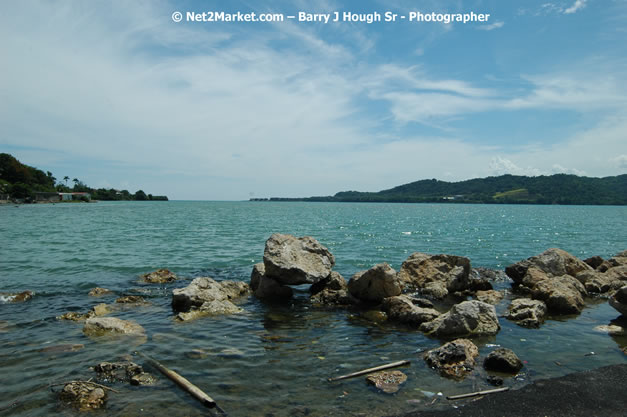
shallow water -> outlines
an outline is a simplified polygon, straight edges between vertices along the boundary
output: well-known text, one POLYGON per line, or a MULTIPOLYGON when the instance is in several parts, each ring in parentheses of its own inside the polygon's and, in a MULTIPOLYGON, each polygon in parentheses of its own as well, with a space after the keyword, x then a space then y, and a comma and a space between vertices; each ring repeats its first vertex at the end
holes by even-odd
MULTIPOLYGON (((480 365, 473 375, 460 383, 441 378, 421 360, 419 353, 442 344, 410 328, 364 321, 354 311, 315 309, 308 304, 306 289, 297 292, 296 300, 287 305, 267 305, 252 297, 242 302, 243 314, 175 324, 170 306, 172 289, 187 285, 196 275, 248 281, 252 265, 262 260, 264 242, 272 232, 314 236, 336 255, 336 270, 348 278, 354 273, 385 260, 396 269, 413 251, 467 255, 474 265, 498 269, 551 247, 560 247, 582 258, 594 255, 608 257, 627 248, 627 207, 440 205, 236 202, 117 202, 113 203, 0 206, 0 292, 34 290, 34 299, 20 304, 0 303, 0 371, 3 376, 0 400, 0 415, 44 416, 55 412, 73 416, 77 412, 60 406, 49 384, 94 376, 88 366, 141 350, 188 378, 212 396, 232 416, 261 415, 382 415, 418 409, 450 406, 444 396, 488 387, 480 365), (82 324, 54 319, 67 311, 86 311, 99 302, 111 302, 121 294, 142 294, 151 304, 123 309, 112 316, 136 321, 146 328, 148 339, 141 347, 128 342, 92 340, 82 335, 82 324), (400 359, 412 360, 411 366, 402 369, 409 378, 396 395, 383 394, 366 385, 363 377, 329 384, 328 377, 400 359), (137 275, 166 266, 183 278, 178 282, 163 286, 138 283, 137 275), (84 344, 84 348, 72 352, 40 351, 61 344, 84 344), (115 295, 96 298, 86 296, 95 285, 112 289, 115 295), (205 351, 204 356, 192 355, 195 348, 205 351)), ((620 348, 627 345, 626 337, 611 337, 593 330, 598 324, 608 324, 619 315, 603 300, 591 300, 580 316, 550 319, 539 329, 524 329, 501 318, 501 331, 494 337, 477 340, 482 358, 497 345, 513 349, 527 364, 518 378, 506 380, 506 384, 517 388, 534 380, 626 361, 620 348)), ((109 395, 107 415, 206 415, 206 411, 162 376, 154 387, 114 386, 122 393, 109 395)), ((497 306, 497 312, 506 311, 508 299, 497 306)))

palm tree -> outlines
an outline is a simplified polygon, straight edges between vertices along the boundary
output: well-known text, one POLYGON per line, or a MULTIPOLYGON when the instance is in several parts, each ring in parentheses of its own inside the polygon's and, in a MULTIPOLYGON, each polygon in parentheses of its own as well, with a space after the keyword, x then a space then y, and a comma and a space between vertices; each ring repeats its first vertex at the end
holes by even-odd
POLYGON ((62 179, 65 181, 67 187, 67 181, 71 178, 68 176, 66 176, 62 179))

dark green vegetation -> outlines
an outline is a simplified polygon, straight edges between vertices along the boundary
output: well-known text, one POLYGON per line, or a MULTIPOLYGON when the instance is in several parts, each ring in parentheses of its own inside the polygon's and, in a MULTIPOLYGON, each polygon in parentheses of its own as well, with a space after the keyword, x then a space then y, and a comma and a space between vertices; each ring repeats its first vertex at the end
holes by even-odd
POLYGON ((392 202, 415 203, 437 202, 462 203, 553 204, 576 205, 627 205, 627 174, 612 177, 596 178, 562 174, 532 177, 508 175, 475 179, 457 182, 447 182, 434 179, 418 181, 377 192, 344 191, 328 197, 315 197, 291 199, 287 198, 271 198, 270 201, 316 201, 339 202, 392 202))
POLYGON ((167 196, 154 196, 141 190, 133 194, 126 190, 104 189, 105 188, 95 189, 91 188, 78 179, 74 178, 72 187, 68 186, 69 176, 65 176, 62 181, 58 181, 50 171, 44 172, 36 168, 23 164, 11 155, 6 153, 0 153, 0 195, 7 195, 13 199, 27 201, 31 201, 35 199, 37 193, 89 193, 92 200, 168 200, 167 196))

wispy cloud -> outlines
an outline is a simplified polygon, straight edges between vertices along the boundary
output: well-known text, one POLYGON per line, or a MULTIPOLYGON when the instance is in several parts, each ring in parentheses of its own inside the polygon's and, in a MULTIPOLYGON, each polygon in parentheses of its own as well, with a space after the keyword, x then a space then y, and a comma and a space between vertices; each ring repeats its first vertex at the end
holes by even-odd
POLYGON ((576 0, 572 5, 564 10, 564 14, 572 14, 586 7, 587 0, 576 0))
POLYGON ((498 21, 492 24, 477 26, 477 29, 480 30, 489 31, 493 30, 498 29, 504 26, 505 23, 502 21, 498 21))

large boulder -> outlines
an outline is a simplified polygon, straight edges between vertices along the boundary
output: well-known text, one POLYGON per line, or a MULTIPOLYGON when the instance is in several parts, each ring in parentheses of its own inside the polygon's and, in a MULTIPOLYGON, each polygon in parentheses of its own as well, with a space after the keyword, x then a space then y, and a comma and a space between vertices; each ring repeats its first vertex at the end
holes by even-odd
POLYGON ((382 305, 383 310, 387 313, 389 319, 404 323, 415 325, 419 325, 425 322, 432 321, 440 315, 438 311, 432 308, 424 308, 415 305, 409 297, 402 295, 398 296, 390 297, 384 299, 382 305))
POLYGON ((348 284, 341 274, 336 272, 332 272, 329 277, 312 285, 310 289, 311 295, 310 299, 312 303, 320 305, 331 306, 344 306, 353 304, 358 301, 348 292, 348 284))
POLYGON ((479 354, 477 346, 471 341, 467 339, 456 339, 438 348, 430 350, 424 354, 424 359, 429 366, 437 370, 441 375, 456 379, 462 379, 474 369, 475 359, 479 354))
POLYGON ((142 280, 147 283, 157 283, 161 284, 165 283, 169 283, 177 280, 177 276, 174 273, 167 269, 160 269, 146 274, 140 275, 142 280))
POLYGON ((83 330, 84 333, 89 336, 118 335, 128 335, 145 336, 145 331, 143 327, 135 322, 111 317, 93 317, 86 320, 83 330))
POLYGON ((210 315, 231 314, 240 312, 243 310, 235 305, 230 301, 246 295, 250 292, 248 284, 242 282, 230 281, 226 281, 218 282, 209 277, 200 277, 195 279, 186 287, 173 290, 172 306, 174 311, 178 312, 176 318, 181 321, 186 321, 200 317, 210 315))
POLYGON ((557 248, 551 248, 540 254, 506 267, 505 272, 515 283, 520 284, 528 269, 534 267, 550 276, 561 276, 565 275, 576 276, 579 272, 593 269, 581 260, 565 251, 557 248))
POLYGON ((410 255, 403 263, 399 272, 399 278, 406 287, 416 289, 425 294, 433 296, 437 298, 442 298, 451 292, 462 291, 470 288, 471 284, 470 275, 471 268, 469 259, 464 257, 443 254, 433 255, 417 252, 410 255))
POLYGON ((360 300, 370 302, 380 302, 385 298, 400 295, 402 290, 402 286, 398 278, 395 270, 386 263, 382 263, 376 265, 369 270, 358 272, 349 280, 348 289, 351 295, 360 300))
POLYGON ((335 259, 328 249, 313 238, 308 236, 297 238, 291 235, 275 233, 266 241, 263 260, 265 268, 265 275, 274 279, 281 284, 289 285, 312 284, 328 277, 335 263, 335 259))
POLYGON ((518 373, 523 368, 523 363, 512 350, 505 348, 498 348, 490 353, 485 359, 483 365, 486 370, 491 371, 514 374, 518 373))
POLYGON ((627 317, 627 285, 620 289, 614 294, 610 297, 609 302, 610 306, 617 310, 623 316, 627 317))
POLYGON ((432 336, 445 338, 464 337, 491 335, 498 333, 500 327, 494 306, 475 300, 467 301, 454 305, 449 312, 441 315, 432 321, 424 323, 420 326, 420 330, 432 336))
POLYGON ((549 310, 557 314, 577 314, 581 312, 584 306, 583 295, 587 294, 584 286, 576 279, 569 275, 564 275, 540 281, 532 288, 532 298, 544 301, 549 310))
POLYGON ((546 304, 540 300, 534 300, 526 298, 514 299, 509 307, 507 319, 511 320, 524 327, 539 327, 544 320, 547 312, 546 304))

